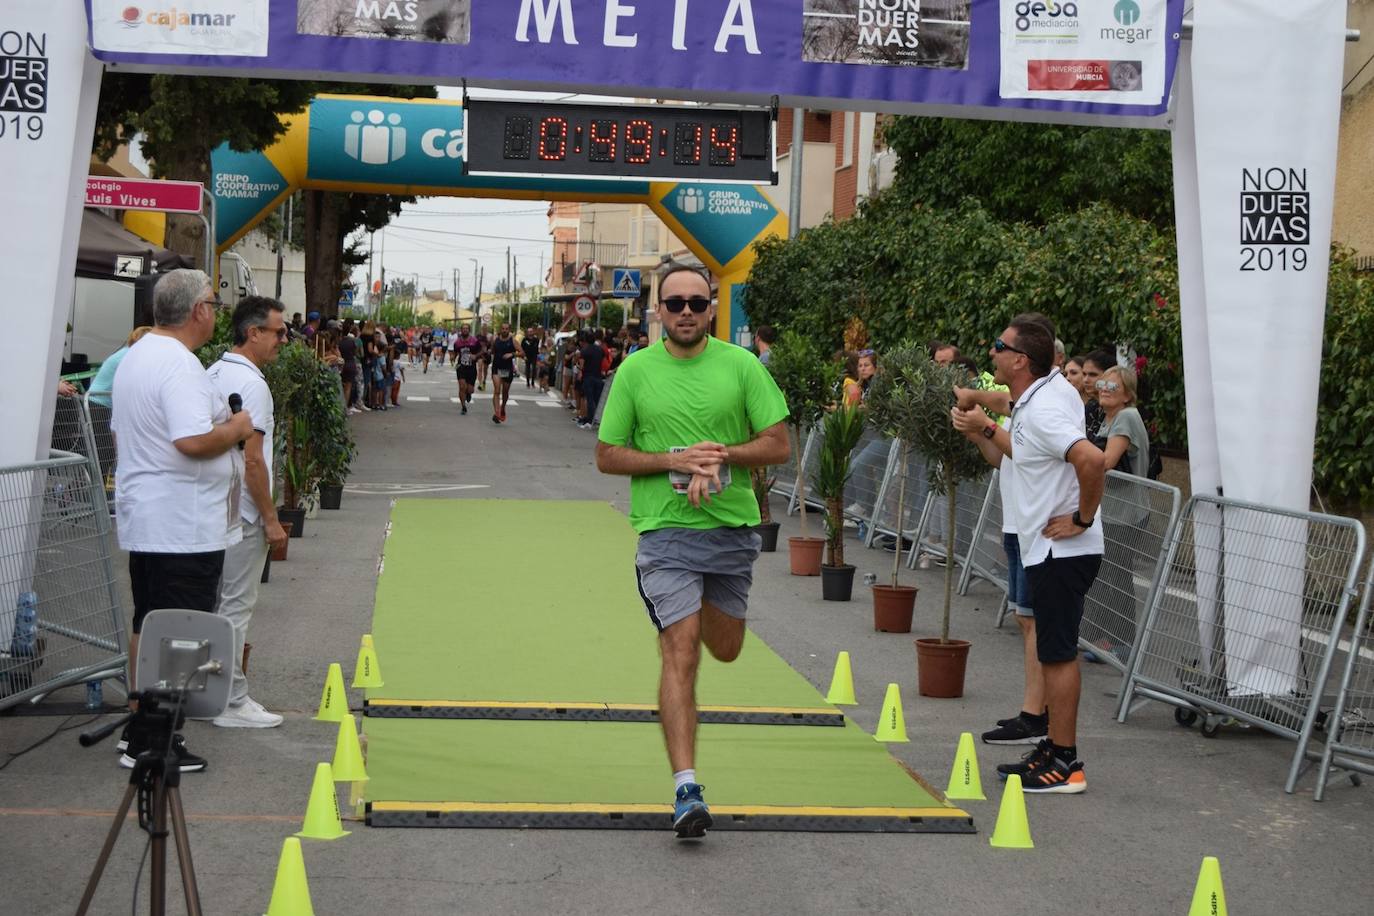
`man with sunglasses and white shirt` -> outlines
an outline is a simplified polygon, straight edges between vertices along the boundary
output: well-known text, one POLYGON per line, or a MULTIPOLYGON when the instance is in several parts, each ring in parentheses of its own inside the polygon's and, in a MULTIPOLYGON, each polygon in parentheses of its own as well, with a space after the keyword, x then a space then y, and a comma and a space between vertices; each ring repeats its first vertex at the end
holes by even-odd
POLYGON ((253 430, 242 444, 244 467, 239 504, 243 539, 226 550, 217 613, 232 622, 235 636, 234 664, 228 708, 212 721, 215 726, 241 728, 269 728, 281 725, 283 717, 267 710, 249 696, 242 660, 248 626, 255 608, 261 575, 269 548, 281 546, 288 538, 277 518, 271 490, 273 460, 274 408, 272 396, 263 374, 263 367, 275 362, 288 334, 282 303, 264 296, 249 296, 239 302, 231 318, 234 345, 207 372, 223 398, 238 394, 242 409, 253 418, 253 430))
POLYGON ((743 645, 748 594, 761 541, 752 528, 760 521, 747 470, 788 461, 787 404, 767 370, 749 351, 708 335, 714 315, 709 279, 693 268, 677 265, 661 278, 658 311, 664 334, 660 342, 631 353, 620 366, 602 417, 596 456, 600 472, 632 476, 630 520, 640 537, 635 563, 638 587, 651 621, 658 630, 661 659, 659 710, 675 791, 673 826, 679 838, 701 838, 712 823, 694 767, 697 718, 695 686, 702 642, 718 661, 733 662, 743 645))
POLYGON ((1104 543, 1101 524, 1095 524, 1105 482, 1103 455, 1085 435, 1080 395, 1054 366, 1054 334, 1039 316, 1015 317, 990 350, 997 382, 1008 385, 1013 403, 1009 430, 998 425, 978 405, 973 393, 958 388, 953 425, 970 436, 991 459, 993 449, 1014 460, 1014 483, 1007 511, 1013 520, 1034 606, 1036 653, 1043 672, 1048 713, 1048 736, 1019 762, 998 766, 999 776, 1019 775, 1025 792, 1076 794, 1086 790, 1084 767, 1077 754, 1076 727, 1081 687, 1077 645, 1084 601, 1101 565, 1104 543))

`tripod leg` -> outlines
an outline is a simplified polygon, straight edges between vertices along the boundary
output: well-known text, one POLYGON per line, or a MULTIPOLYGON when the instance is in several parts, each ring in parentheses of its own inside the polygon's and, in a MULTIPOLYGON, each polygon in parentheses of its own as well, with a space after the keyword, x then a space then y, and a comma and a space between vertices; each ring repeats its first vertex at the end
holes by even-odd
POLYGON ((167 797, 170 808, 173 833, 175 840, 185 896, 188 916, 201 916, 201 906, 184 811, 178 787, 168 787, 167 797))
POLYGON ((167 786, 161 771, 155 771, 151 802, 152 820, 150 882, 150 912, 156 916, 161 916, 165 913, 166 885, 167 786))
POLYGON ((77 911, 77 916, 85 916, 88 910, 104 870, 107 864, 138 787, 131 783, 127 788, 103 846, 95 864, 77 911))

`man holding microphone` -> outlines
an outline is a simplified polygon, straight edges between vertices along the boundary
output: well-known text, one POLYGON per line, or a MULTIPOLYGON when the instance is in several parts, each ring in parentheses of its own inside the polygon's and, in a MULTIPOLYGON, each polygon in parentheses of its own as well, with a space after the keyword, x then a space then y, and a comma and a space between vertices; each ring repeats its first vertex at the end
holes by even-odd
MULTIPOLYGON (((117 530, 120 546, 128 552, 134 611, 129 647, 129 681, 134 684, 138 639, 144 617, 153 610, 170 608, 215 611, 226 549, 240 542, 238 444, 253 432, 253 419, 247 410, 234 416, 193 352, 212 338, 215 325, 215 300, 210 278, 202 271, 177 269, 162 276, 154 289, 154 329, 131 347, 116 371, 112 394, 112 426, 117 442, 116 491, 117 530)), ((183 772, 203 770, 207 761, 189 752, 181 735, 175 735, 171 749, 183 772)), ((142 751, 139 737, 127 731, 119 743, 121 765, 131 769, 142 751)))

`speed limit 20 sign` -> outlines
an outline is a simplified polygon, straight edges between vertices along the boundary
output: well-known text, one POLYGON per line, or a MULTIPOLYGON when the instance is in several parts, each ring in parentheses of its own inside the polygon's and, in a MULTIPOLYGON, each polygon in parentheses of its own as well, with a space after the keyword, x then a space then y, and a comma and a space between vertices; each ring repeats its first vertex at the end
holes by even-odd
POLYGON ((574 300, 573 306, 576 313, 579 317, 584 319, 592 317, 596 309, 596 302, 591 296, 583 295, 574 300))

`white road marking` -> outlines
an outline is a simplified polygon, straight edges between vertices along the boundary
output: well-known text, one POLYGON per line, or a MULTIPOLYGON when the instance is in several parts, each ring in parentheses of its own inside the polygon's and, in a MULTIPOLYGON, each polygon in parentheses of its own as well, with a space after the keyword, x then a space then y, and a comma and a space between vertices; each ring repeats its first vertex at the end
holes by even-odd
POLYGON ((407 396, 406 400, 409 402, 430 402, 431 398, 427 396, 407 396))

